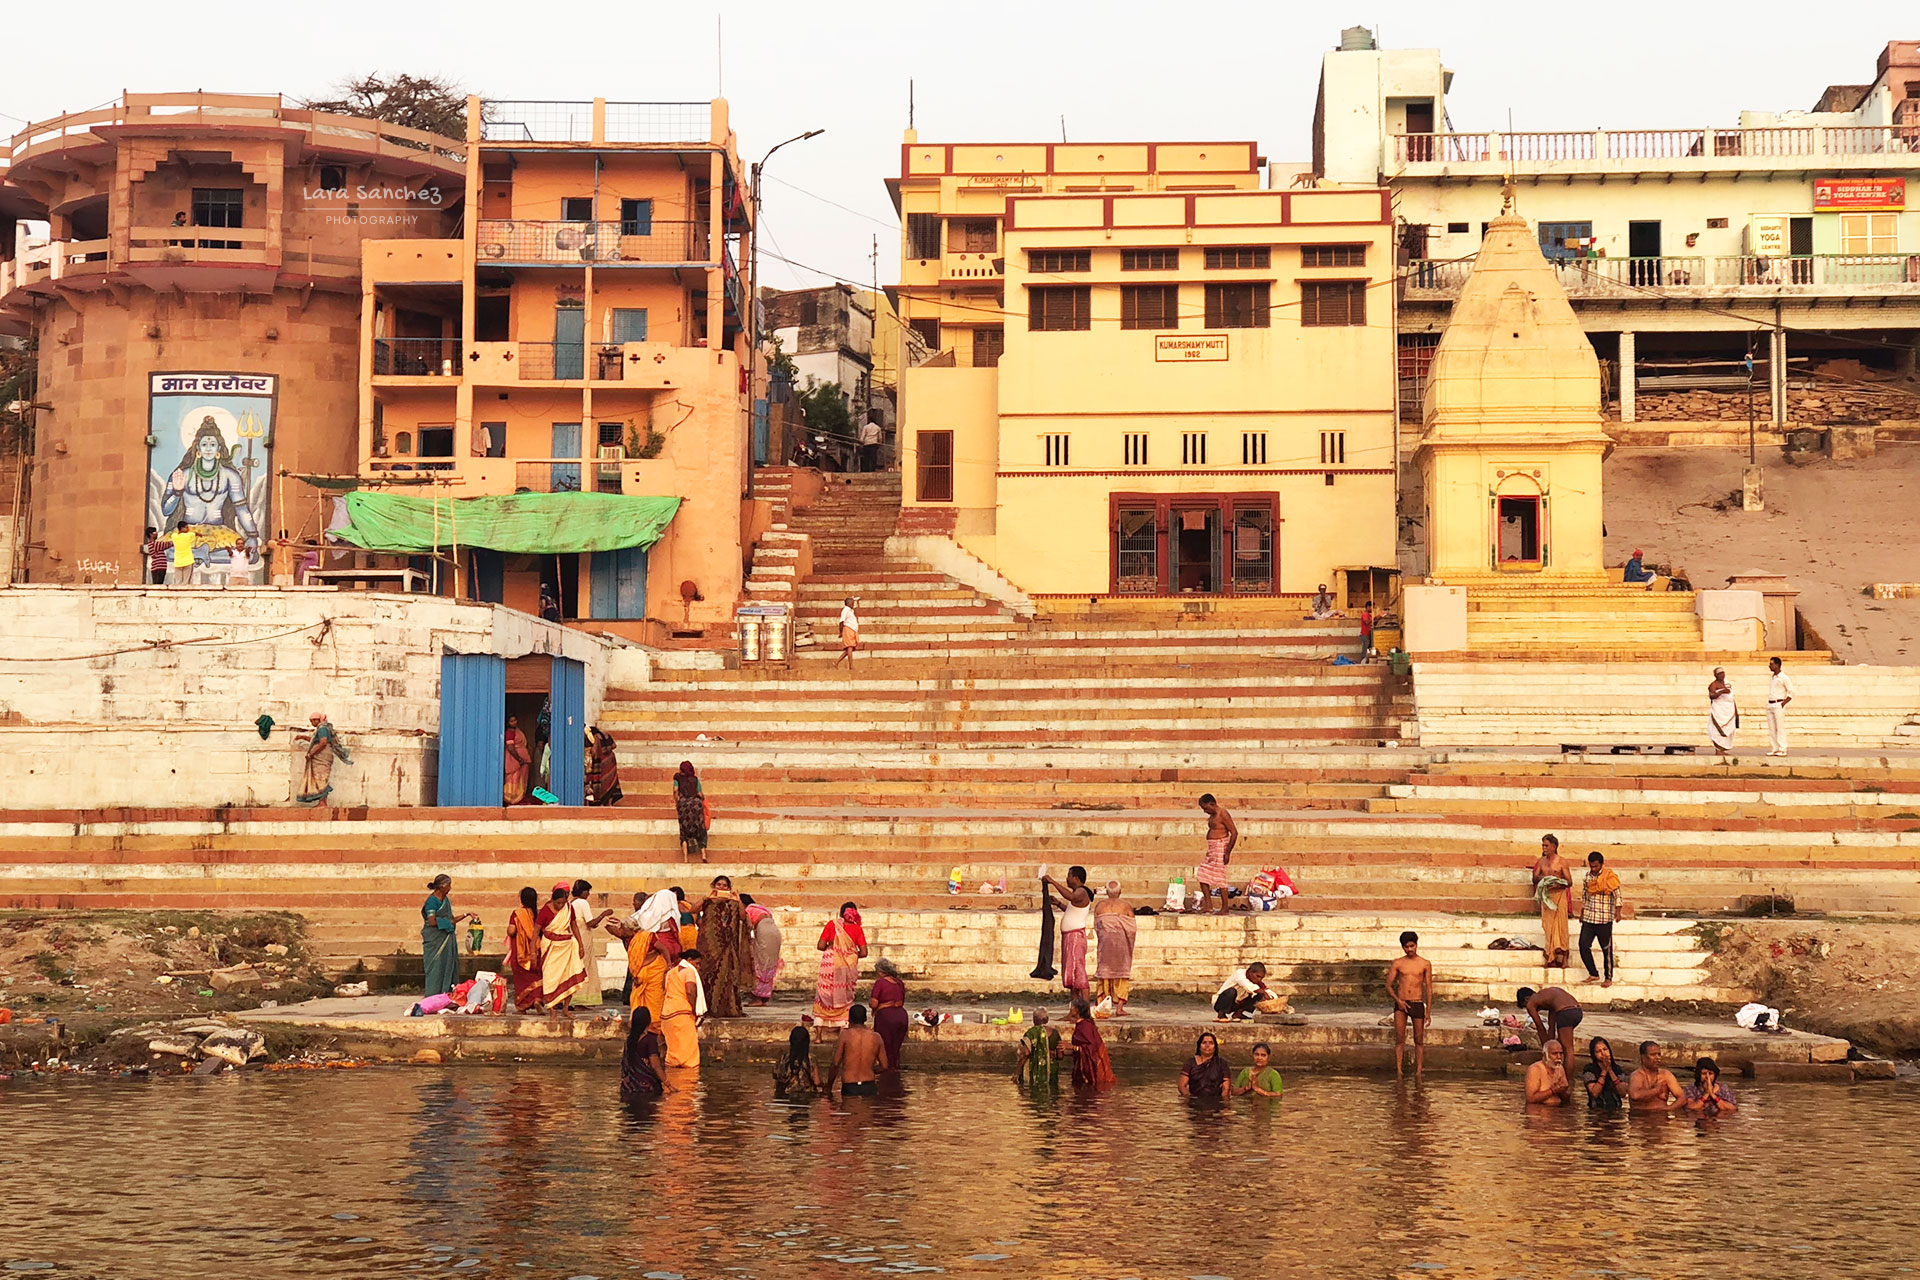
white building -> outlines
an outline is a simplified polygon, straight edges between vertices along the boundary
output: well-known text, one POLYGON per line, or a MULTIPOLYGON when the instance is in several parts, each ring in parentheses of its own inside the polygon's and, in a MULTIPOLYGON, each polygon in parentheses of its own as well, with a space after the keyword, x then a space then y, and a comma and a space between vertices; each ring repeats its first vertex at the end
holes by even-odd
POLYGON ((1452 79, 1437 50, 1381 50, 1358 28, 1324 57, 1314 133, 1315 175, 1320 183, 1389 184, 1395 196, 1402 276, 1399 318, 1403 402, 1417 405, 1426 365, 1488 221, 1500 212, 1510 183, 1515 211, 1534 225, 1608 373, 1610 408, 1619 422, 1662 411, 1653 397, 1685 391, 1688 413, 1747 422, 1747 356, 1752 355, 1761 426, 1820 425, 1821 401, 1798 410, 1829 364, 1857 381, 1913 372, 1920 339, 1920 178, 1920 41, 1893 42, 1881 53, 1872 84, 1834 85, 1807 111, 1740 113, 1733 127, 1675 121, 1673 128, 1523 132, 1455 130, 1445 107, 1452 79))

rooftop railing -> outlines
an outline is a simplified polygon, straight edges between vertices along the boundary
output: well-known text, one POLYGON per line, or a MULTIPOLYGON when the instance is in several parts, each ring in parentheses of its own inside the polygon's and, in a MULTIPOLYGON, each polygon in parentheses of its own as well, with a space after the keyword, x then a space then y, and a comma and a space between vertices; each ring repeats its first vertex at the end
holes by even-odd
POLYGON ((489 100, 483 103, 483 137, 490 142, 565 143, 708 143, 712 136, 712 105, 707 102, 605 102, 601 138, 594 137, 594 101, 489 100))
MULTIPOLYGON (((1753 255, 1567 259, 1554 262, 1557 279, 1570 298, 1629 300, 1637 295, 1651 298, 1751 292, 1791 295, 1794 291, 1920 293, 1920 255, 1894 253, 1764 257, 1753 255)), ((1403 267, 1406 296, 1413 300, 1457 297, 1471 272, 1472 261, 1415 260, 1403 267)))
POLYGON ((1670 129, 1457 133, 1417 133, 1394 135, 1395 160, 1400 166, 1492 162, 1526 165, 1607 161, 1620 162, 1671 161, 1712 158, 1803 159, 1867 156, 1912 156, 1920 160, 1920 122, 1885 126, 1791 126, 1720 129, 1670 129))
POLYGON ((128 94, 115 103, 34 122, 13 136, 5 160, 15 164, 31 150, 89 136, 102 126, 150 125, 172 127, 208 126, 244 122, 255 124, 278 122, 301 127, 337 146, 348 145, 377 150, 383 145, 409 151, 424 152, 448 161, 463 162, 465 151, 464 141, 391 123, 310 110, 290 104, 281 95, 193 94, 128 94))
POLYGON ((577 264, 585 262, 643 264, 707 264, 712 262, 710 227, 706 222, 680 221, 594 221, 481 219, 477 228, 477 252, 480 262, 558 264, 577 264))

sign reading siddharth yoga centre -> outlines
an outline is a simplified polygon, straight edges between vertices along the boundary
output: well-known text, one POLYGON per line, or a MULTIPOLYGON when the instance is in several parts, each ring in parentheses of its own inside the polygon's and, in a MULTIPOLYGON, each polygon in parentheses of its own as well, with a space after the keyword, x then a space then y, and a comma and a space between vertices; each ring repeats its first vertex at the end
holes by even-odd
POLYGON ((1155 337, 1155 362, 1226 361, 1229 357, 1228 334, 1160 334, 1155 337))
POLYGON ((1814 206, 1816 210, 1857 211, 1899 211, 1905 208, 1905 178, 1850 178, 1818 178, 1814 180, 1814 206))

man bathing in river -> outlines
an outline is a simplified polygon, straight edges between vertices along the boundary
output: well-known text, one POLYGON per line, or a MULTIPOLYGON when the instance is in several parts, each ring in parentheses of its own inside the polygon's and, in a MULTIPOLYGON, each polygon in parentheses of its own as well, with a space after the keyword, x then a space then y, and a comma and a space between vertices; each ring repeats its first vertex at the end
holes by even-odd
POLYGON ((1530 988, 1521 988, 1516 995, 1518 1004, 1531 1020, 1544 1050, 1549 1040, 1556 1040, 1561 1046, 1563 1063, 1573 1061, 1573 1031, 1582 1021, 1584 1014, 1576 998, 1560 987, 1548 987, 1537 991, 1530 988))
POLYGON ((834 1080, 841 1080, 841 1097, 874 1095, 878 1092, 877 1075, 889 1067, 884 1043, 879 1035, 867 1027, 867 1007, 856 1003, 849 1012, 849 1026, 841 1031, 822 1091, 830 1097, 834 1080))
POLYGON ((1423 1076, 1425 1038, 1431 1015, 1432 991, 1432 967, 1429 961, 1417 954, 1418 934, 1407 930, 1399 936, 1404 954, 1392 962, 1387 977, 1387 988, 1394 1005, 1394 1018, 1396 1075, 1404 1074, 1404 1047, 1409 1023, 1413 1030, 1416 1078, 1423 1076))
POLYGON ((1684 1090, 1672 1072, 1662 1066, 1660 1044, 1648 1039, 1639 1045, 1639 1067, 1630 1075, 1628 1083, 1628 1098, 1634 1112, 1673 1112, 1685 1106, 1684 1090))
POLYGON ((1562 1106, 1567 1104, 1571 1097, 1571 1086, 1566 1067, 1566 1054, 1559 1040, 1550 1040, 1545 1043, 1543 1058, 1528 1066, 1525 1078, 1526 1101, 1529 1105, 1562 1106))

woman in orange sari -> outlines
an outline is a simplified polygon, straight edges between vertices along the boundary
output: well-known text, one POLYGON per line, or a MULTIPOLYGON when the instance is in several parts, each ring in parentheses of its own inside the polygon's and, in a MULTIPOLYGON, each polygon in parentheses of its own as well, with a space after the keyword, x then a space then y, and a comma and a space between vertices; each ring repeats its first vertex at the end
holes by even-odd
POLYGON ((708 1012, 697 965, 701 957, 697 948, 691 948, 682 953, 680 960, 667 973, 664 981, 663 1014, 660 1031, 666 1046, 665 1065, 669 1067, 696 1067, 700 1065, 698 1033, 699 1020, 708 1012))
POLYGON ((538 1011, 542 1003, 540 952, 540 928, 537 918, 539 899, 536 889, 529 886, 520 891, 520 906, 512 912, 507 930, 507 957, 511 979, 514 1008, 523 1013, 538 1011))
POLYGON ((827 923, 816 946, 822 954, 813 1017, 823 1026, 847 1027, 858 982, 859 961, 869 953, 856 903, 849 901, 843 903, 838 916, 827 923))

